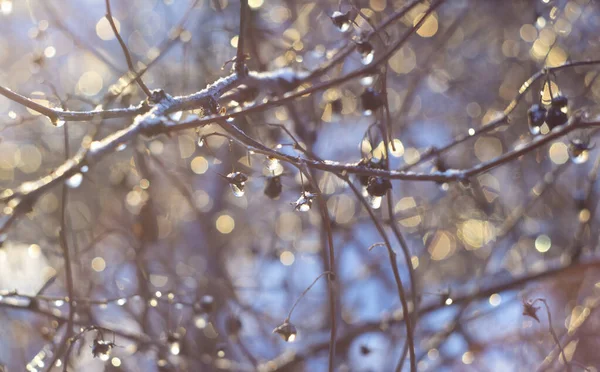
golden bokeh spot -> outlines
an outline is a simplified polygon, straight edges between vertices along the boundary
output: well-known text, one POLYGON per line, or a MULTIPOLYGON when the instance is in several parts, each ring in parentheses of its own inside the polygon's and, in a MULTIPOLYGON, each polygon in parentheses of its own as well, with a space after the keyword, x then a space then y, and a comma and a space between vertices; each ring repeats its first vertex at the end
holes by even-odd
MULTIPOLYGON (((423 23, 419 29, 417 30, 417 34, 422 37, 428 38, 434 36, 437 32, 439 27, 436 13, 432 12, 423 23)), ((423 17, 427 13, 421 13, 414 18, 413 23, 413 27, 415 27, 423 17)))
POLYGON ((431 239, 428 249, 432 260, 437 261, 443 260, 453 254, 455 249, 455 241, 453 235, 448 232, 443 230, 438 230, 431 239))
POLYGON ((502 146, 502 142, 498 139, 494 137, 479 137, 476 141, 474 145, 474 151, 476 156, 480 161, 484 162, 489 161, 501 155, 503 150, 502 146))
MULTIPOLYGON (((109 21, 106 17, 102 17, 96 24, 96 33, 99 38, 105 41, 111 40, 116 38, 116 37, 112 29, 109 21)), ((117 30, 120 34, 120 24, 119 20, 114 17, 113 16, 113 20, 115 24, 117 30)))
POLYGON ((101 272, 105 270, 106 266, 106 264, 105 260, 101 257, 94 257, 96 258, 92 259, 91 264, 92 269, 97 272, 101 272))
POLYGON ((235 226, 235 223, 234 218, 227 214, 223 215, 219 216, 216 221, 216 227, 219 232, 223 234, 228 234, 232 232, 235 226))
POLYGON ((295 261, 295 257, 293 253, 289 251, 283 251, 280 255, 280 260, 283 265, 288 266, 292 265, 294 262, 295 261))
POLYGON ((198 156, 193 159, 190 164, 192 171, 196 174, 205 174, 208 169, 208 162, 204 157, 200 156, 198 156))
MULTIPOLYGON (((417 206, 414 198, 410 197, 404 197, 398 201, 394 209, 394 213, 396 213, 408 210, 415 209, 416 207, 417 206)), ((422 221, 421 216, 415 215, 416 216, 406 218, 399 221, 403 226, 408 227, 415 227, 419 225, 422 221)), ((416 209, 415 214, 417 213, 416 209)))
POLYGON ((459 238, 466 244, 465 248, 468 250, 474 250, 479 248, 495 239, 495 228, 490 222, 482 220, 470 219, 460 224, 457 233, 459 238))
POLYGON ((561 164, 565 164, 569 159, 568 146, 561 142, 556 142, 550 146, 549 151, 549 156, 552 162, 559 165, 561 164))
POLYGON ((534 244, 535 248, 538 252, 543 253, 547 252, 551 247, 552 243, 550 237, 547 236, 542 234, 537 237, 534 244))

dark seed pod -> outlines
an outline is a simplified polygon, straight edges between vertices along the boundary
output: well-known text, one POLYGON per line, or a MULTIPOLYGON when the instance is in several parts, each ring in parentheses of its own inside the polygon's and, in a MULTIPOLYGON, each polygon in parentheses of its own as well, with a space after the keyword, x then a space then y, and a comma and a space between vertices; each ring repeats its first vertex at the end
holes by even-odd
POLYGON ((371 86, 362 93, 361 97, 361 101, 363 109, 366 114, 371 114, 381 107, 383 104, 383 100, 380 93, 375 91, 371 86))
POLYGON ((335 11, 330 17, 333 23, 340 31, 345 32, 349 30, 351 22, 350 19, 350 12, 348 11, 344 13, 343 13, 339 11, 335 11))
POLYGON ((272 177, 268 177, 265 185, 264 192, 265 195, 272 199, 278 199, 282 192, 282 185, 281 181, 280 176, 270 176, 272 177))
POLYGON ((386 179, 379 177, 370 177, 367 187, 367 191, 370 195, 380 197, 384 196, 388 190, 392 189, 392 185, 390 181, 386 179))
POLYGON ((528 117, 529 127, 532 134, 536 135, 540 133, 541 127, 544 123, 546 119, 547 111, 545 108, 538 104, 534 104, 529 108, 528 113, 528 117))

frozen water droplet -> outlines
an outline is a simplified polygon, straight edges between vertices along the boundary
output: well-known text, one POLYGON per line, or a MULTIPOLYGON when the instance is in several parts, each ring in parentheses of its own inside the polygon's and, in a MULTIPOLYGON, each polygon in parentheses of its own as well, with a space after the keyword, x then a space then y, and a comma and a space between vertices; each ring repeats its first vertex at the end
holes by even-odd
POLYGON ((64 301, 62 300, 56 300, 55 302, 54 300, 54 305, 58 307, 62 306, 64 303, 64 301))
POLYGON ((373 61, 374 57, 374 52, 372 49, 370 52, 363 54, 362 53, 361 61, 363 65, 367 65, 371 63, 373 61))
POLYGON ((62 127, 65 123, 65 121, 60 119, 53 119, 52 121, 51 119, 51 122, 54 126, 58 127, 62 127))
POLYGON ((122 306, 126 304, 127 300, 126 298, 120 298, 122 299, 118 299, 117 302, 116 302, 118 306, 122 306))
POLYGON ((571 154, 571 161, 576 164, 582 164, 586 162, 589 158, 589 152, 588 150, 584 150, 582 151, 581 151, 577 154, 571 154))
POLYGON ((89 171, 89 167, 86 165, 85 165, 81 167, 80 170, 83 173, 87 173, 89 171))
POLYGON ((169 349, 171 354, 174 355, 179 355, 180 351, 180 345, 179 341, 174 341, 170 343, 170 345, 169 349))
POLYGON ((266 165, 268 173, 273 176, 277 176, 282 174, 284 169, 281 163, 278 159, 269 158, 266 165))
POLYGON ((172 119, 174 121, 178 121, 182 118, 183 112, 181 111, 180 111, 170 114, 170 119, 172 119))
POLYGON ((363 86, 368 86, 372 85, 374 81, 374 77, 369 75, 367 76, 365 76, 360 79, 360 84, 363 86))
POLYGON ((126 143, 122 143, 120 144, 116 147, 116 151, 122 151, 126 149, 127 148, 127 144, 126 143))
POLYGON ((369 195, 367 198, 367 200, 372 209, 379 209, 381 206, 382 202, 382 198, 381 196, 377 196, 369 195))
POLYGON ((66 185, 70 188, 74 189, 79 187, 81 184, 83 180, 83 175, 80 173, 75 173, 75 174, 66 180, 66 185))
POLYGON ((234 118, 232 117, 229 118, 228 119, 227 117, 226 122, 230 123, 234 122, 234 118))
POLYGON ((245 192, 245 188, 243 183, 241 184, 232 184, 234 183, 230 184, 234 196, 239 197, 240 197, 244 196, 245 192))
POLYGON ((349 30, 351 25, 350 22, 349 12, 343 13, 339 11, 335 11, 331 16, 331 19, 334 24, 341 32, 345 32, 349 30))
POLYGON ((197 142, 198 146, 199 147, 203 147, 205 143, 204 140, 204 138, 199 138, 197 142))
POLYGON ((314 194, 307 192, 303 192, 299 198, 293 203, 291 204, 295 206, 295 210, 302 212, 306 212, 310 210, 312 205, 313 200, 315 196, 314 194))

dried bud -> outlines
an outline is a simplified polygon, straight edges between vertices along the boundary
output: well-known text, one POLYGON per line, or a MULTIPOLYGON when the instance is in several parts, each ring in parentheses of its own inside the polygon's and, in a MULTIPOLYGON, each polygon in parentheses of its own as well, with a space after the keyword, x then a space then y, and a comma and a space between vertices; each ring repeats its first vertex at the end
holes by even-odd
POLYGON ((530 317, 534 319, 539 323, 540 321, 537 315, 537 311, 538 311, 540 307, 536 306, 533 305, 533 302, 527 301, 523 301, 523 311, 522 315, 530 317))
POLYGON ((367 187, 367 191, 370 195, 380 197, 384 196, 388 190, 392 189, 392 185, 390 181, 386 179, 379 177, 370 177, 367 187))
POLYGON ((93 341, 92 350, 92 354, 94 358, 98 357, 104 361, 108 360, 111 349, 116 346, 114 343, 105 341, 101 339, 96 339, 93 341))
POLYGON ((541 127, 544 123, 546 119, 547 111, 545 108, 537 104, 534 104, 529 108, 528 113, 528 120, 530 131, 533 135, 539 134, 541 130, 541 127))

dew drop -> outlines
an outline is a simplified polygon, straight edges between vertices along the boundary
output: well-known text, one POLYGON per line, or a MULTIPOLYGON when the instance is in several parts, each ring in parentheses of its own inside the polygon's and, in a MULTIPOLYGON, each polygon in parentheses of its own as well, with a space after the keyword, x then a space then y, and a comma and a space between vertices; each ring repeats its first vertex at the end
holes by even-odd
POLYGON ((589 158, 589 152, 588 150, 584 150, 576 151, 570 150, 570 157, 571 161, 575 164, 582 164, 586 162, 589 158))
POLYGON ((365 76, 360 79, 360 84, 363 86, 368 86, 372 85, 374 81, 374 77, 369 75, 367 76, 365 76))
POLYGON ((55 302, 54 300, 54 305, 58 307, 62 306, 64 303, 64 301, 62 300, 56 300, 55 302))
POLYGON ((339 11, 335 11, 331 16, 331 19, 334 24, 341 32, 345 32, 349 30, 351 25, 350 23, 350 19, 349 12, 343 13, 339 11))
POLYGON ((202 137, 198 139, 197 143, 198 147, 203 147, 205 143, 204 141, 204 137, 203 139, 202 137))
POLYGON ((120 298, 122 299, 118 299, 116 303, 117 303, 118 306, 122 306, 126 304, 127 303, 127 299, 125 298, 120 298))
POLYGON ((65 182, 68 187, 73 189, 78 188, 81 184, 83 180, 83 176, 82 173, 75 173, 75 174, 66 180, 66 182, 65 182))
POLYGON ((243 184, 230 184, 232 191, 234 196, 239 197, 240 197, 244 196, 245 192, 245 188, 243 184))
POLYGON ((381 206, 383 197, 379 196, 368 195, 367 198, 367 200, 372 209, 379 209, 381 206))
POLYGON ((87 173, 89 171, 89 167, 86 165, 85 165, 81 167, 80 170, 83 173, 87 173))
POLYGON ((52 125, 54 125, 56 127, 60 127, 64 126, 65 122, 64 120, 58 119, 55 119, 51 120, 52 125))
POLYGON ((367 65, 371 63, 373 61, 374 57, 374 51, 372 51, 368 53, 362 55, 361 60, 361 61, 363 65, 367 65))
POLYGON ((116 151, 122 151, 126 149, 127 148, 127 144, 126 143, 122 143, 120 144, 116 147, 116 151))

